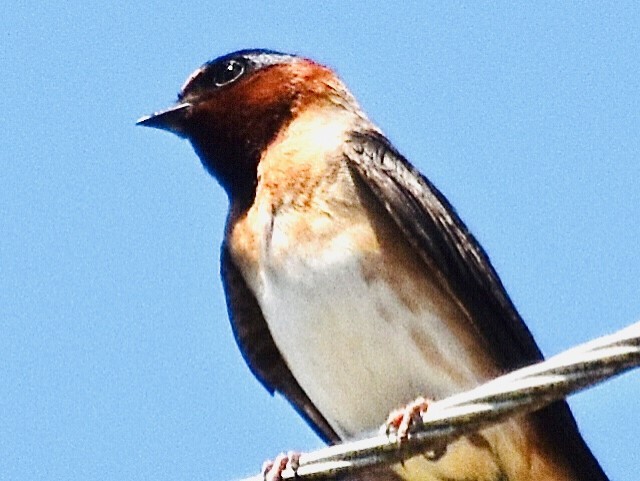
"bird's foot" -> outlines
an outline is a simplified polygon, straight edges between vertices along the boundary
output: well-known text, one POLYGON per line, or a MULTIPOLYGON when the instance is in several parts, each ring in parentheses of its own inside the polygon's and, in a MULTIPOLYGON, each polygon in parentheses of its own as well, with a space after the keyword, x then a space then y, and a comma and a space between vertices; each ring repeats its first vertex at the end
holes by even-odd
POLYGON ((388 436, 394 433, 399 443, 406 441, 414 424, 418 420, 427 412, 430 401, 423 397, 419 397, 404 407, 391 412, 382 428, 388 436))
POLYGON ((264 481, 282 481, 282 473, 289 467, 295 474, 299 466, 300 453, 296 452, 290 452, 288 453, 282 453, 276 457, 273 461, 270 460, 265 462, 262 467, 262 472, 264 481))

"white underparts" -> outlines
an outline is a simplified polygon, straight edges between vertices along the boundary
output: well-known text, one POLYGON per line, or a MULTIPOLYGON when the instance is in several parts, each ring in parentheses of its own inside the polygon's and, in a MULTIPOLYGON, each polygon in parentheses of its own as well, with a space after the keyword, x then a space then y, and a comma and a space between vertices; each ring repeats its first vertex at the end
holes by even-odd
POLYGON ((322 249, 308 250, 302 245, 292 244, 286 228, 286 217, 281 223, 277 217, 272 224, 271 236, 258 273, 259 281, 258 299, 275 341, 297 380, 320 411, 341 436, 351 437, 377 429, 390 411, 422 395, 432 398, 441 398, 477 382, 466 361, 467 354, 442 319, 428 309, 429 302, 417 312, 412 312, 383 279, 365 278, 362 267, 363 260, 351 241, 354 233, 348 229, 339 233, 322 249))

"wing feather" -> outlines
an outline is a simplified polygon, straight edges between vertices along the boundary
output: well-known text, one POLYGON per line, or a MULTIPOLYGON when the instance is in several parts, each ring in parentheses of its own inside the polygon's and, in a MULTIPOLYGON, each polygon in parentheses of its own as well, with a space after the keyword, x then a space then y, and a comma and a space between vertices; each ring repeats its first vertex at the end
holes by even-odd
MULTIPOLYGON (((445 197, 401 155, 394 148, 384 136, 376 132, 353 132, 345 152, 348 164, 357 177, 377 198, 424 262, 435 267, 444 281, 461 302, 478 332, 485 340, 502 369, 509 371, 542 359, 542 355, 530 332, 515 308, 485 252, 463 223, 445 197)), ((566 402, 559 401, 531 415, 530 419, 546 441, 550 449, 566 452, 580 480, 607 481, 607 477, 579 433, 576 423, 566 402)))
POLYGON ((384 206, 423 261, 435 266, 454 293, 460 300, 488 345, 496 347, 493 354, 503 369, 508 370, 542 359, 542 355, 528 329, 517 312, 484 251, 460 219, 445 197, 405 159, 396 151, 386 138, 376 132, 353 133, 346 154, 350 166, 384 206))

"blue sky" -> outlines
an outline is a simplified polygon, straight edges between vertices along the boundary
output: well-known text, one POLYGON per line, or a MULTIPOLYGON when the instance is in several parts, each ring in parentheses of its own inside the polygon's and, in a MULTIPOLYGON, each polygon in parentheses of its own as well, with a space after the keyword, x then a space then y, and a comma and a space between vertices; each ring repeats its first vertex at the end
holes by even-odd
MULTIPOLYGON (((255 473, 263 460, 283 450, 319 448, 320 442, 282 399, 269 397, 245 367, 230 333, 218 272, 218 252, 227 205, 223 192, 203 169, 188 143, 166 133, 133 126, 137 118, 171 104, 185 78, 204 61, 238 48, 265 47, 308 55, 334 67, 397 147, 445 193, 486 248, 513 299, 547 355, 640 320, 640 5, 621 1, 607 8, 590 2, 467 2, 424 2, 402 5, 358 6, 344 2, 255 3, 169 2, 72 2, 29 5, 9 0, 0 19, 0 83, 3 92, 0 116, 0 480, 233 479, 255 473)), ((637 371, 570 399, 584 435, 613 480, 637 479, 640 377, 637 371)))

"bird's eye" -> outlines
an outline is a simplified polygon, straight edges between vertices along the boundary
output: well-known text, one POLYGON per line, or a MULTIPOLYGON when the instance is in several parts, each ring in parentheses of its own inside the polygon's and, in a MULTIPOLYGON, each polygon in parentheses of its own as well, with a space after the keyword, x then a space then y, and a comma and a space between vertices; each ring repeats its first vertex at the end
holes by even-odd
POLYGON ((229 60, 229 61, 220 66, 213 79, 216 86, 219 87, 223 86, 232 82, 239 78, 244 72, 245 68, 243 64, 235 60, 229 60))

